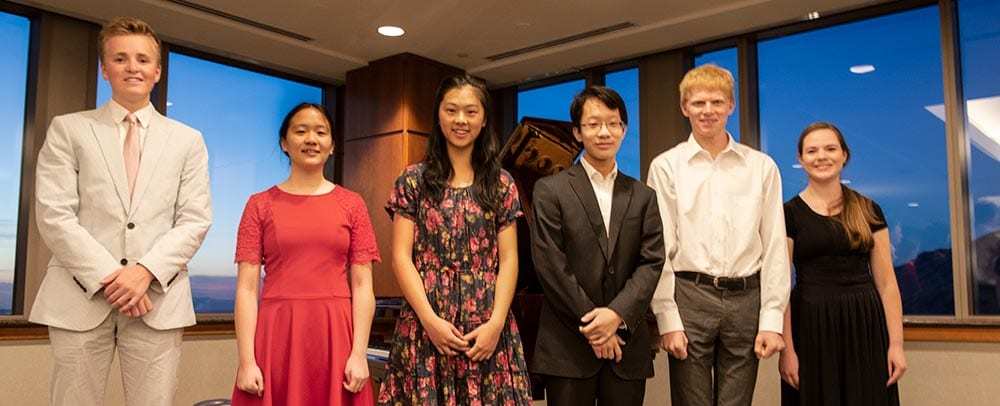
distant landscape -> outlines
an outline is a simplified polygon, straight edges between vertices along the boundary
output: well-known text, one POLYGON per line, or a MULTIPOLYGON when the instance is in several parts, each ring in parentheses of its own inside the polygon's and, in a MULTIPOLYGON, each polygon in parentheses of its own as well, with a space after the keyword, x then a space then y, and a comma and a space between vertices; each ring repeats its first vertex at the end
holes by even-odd
POLYGON ((12 283, 6 282, 0 282, 0 315, 7 315, 11 313, 12 309, 12 293, 13 287, 12 283))
MULTIPOLYGON (((191 276, 195 311, 201 313, 229 313, 233 311, 236 276, 228 277, 202 276, 191 276)), ((12 309, 12 296, 13 284, 8 282, 0 282, 0 315, 10 314, 12 309)))
POLYGON ((208 276, 190 275, 195 312, 200 313, 229 313, 233 312, 234 306, 234 296, 236 281, 236 276, 208 276))
MULTIPOLYGON (((904 314, 919 314, 946 315, 954 312, 951 278, 951 252, 946 248, 922 253, 912 260, 896 266, 896 276, 902 291, 906 293, 903 297, 904 314)), ((191 280, 195 312, 201 313, 232 313, 234 306, 236 276, 207 276, 191 275, 191 280)), ((979 312, 987 314, 1000 313, 1000 308, 994 286, 977 286, 978 292, 976 306, 979 312)), ((0 315, 10 314, 12 309, 12 282, 0 282, 0 315)))

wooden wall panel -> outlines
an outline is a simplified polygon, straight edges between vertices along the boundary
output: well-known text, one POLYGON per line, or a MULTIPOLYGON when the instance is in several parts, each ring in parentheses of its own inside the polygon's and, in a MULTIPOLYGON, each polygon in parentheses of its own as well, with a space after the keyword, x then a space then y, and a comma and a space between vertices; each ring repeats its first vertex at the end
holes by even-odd
POLYGON ((641 131, 640 147, 641 179, 645 180, 648 167, 653 158, 687 139, 690 133, 689 121, 681 113, 678 87, 683 76, 688 68, 688 59, 682 51, 674 51, 642 58, 639 63, 639 71, 641 131))
POLYGON ((404 88, 403 103, 406 107, 404 120, 407 131, 420 133, 425 135, 430 134, 433 124, 433 120, 436 109, 434 102, 437 89, 444 78, 463 73, 460 69, 412 54, 404 54, 400 56, 406 67, 406 81, 404 88))
POLYGON ((370 137, 354 140, 350 140, 345 143, 345 156, 349 161, 345 162, 343 182, 345 187, 361 195, 364 199, 375 231, 382 263, 373 265, 374 277, 374 287, 376 296, 402 296, 391 269, 390 243, 391 237, 391 221, 383 208, 393 188, 395 180, 405 167, 403 137, 401 133, 377 137, 370 137))
POLYGON ((459 69, 412 54, 400 54, 371 62, 368 66, 348 72, 345 97, 345 133, 342 183, 348 188, 360 194, 366 201, 378 241, 383 263, 375 265, 374 283, 376 296, 402 296, 392 274, 390 254, 391 222, 383 209, 392 190, 395 180, 406 166, 423 159, 426 146, 426 135, 430 133, 435 112, 434 96, 440 82, 445 76, 461 73, 459 69))

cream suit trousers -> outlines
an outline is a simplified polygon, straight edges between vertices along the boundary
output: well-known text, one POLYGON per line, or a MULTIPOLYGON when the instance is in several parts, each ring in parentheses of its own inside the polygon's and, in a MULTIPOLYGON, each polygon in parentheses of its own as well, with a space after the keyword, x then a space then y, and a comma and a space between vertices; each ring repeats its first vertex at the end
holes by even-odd
POLYGON ((50 327, 49 332, 54 362, 50 393, 50 406, 100 406, 104 404, 106 385, 110 367, 117 349, 122 375, 126 406, 172 406, 177 384, 177 374, 181 352, 183 329, 156 330, 149 327, 140 319, 128 317, 113 310, 102 323, 92 330, 80 332, 50 327))

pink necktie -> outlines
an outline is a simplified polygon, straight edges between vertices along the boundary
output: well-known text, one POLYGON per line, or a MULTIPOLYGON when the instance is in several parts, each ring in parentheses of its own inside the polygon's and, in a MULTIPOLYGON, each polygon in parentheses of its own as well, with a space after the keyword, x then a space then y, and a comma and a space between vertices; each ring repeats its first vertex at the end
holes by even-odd
POLYGON ((123 152, 124 164, 127 176, 130 198, 132 197, 141 159, 141 148, 139 142, 139 124, 134 114, 130 112, 126 117, 126 121, 129 125, 123 147, 123 152))

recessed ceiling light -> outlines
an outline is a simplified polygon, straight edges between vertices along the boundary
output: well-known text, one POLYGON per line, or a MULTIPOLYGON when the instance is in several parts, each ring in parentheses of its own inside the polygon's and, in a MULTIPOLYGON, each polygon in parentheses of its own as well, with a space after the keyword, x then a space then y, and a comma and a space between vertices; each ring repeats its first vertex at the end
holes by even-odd
POLYGON ((801 169, 802 167, 802 165, 800 164, 793 164, 792 167, 796 169, 801 169))
POLYGON ((169 101, 167 101, 166 106, 169 107, 173 106, 173 103, 169 101))
POLYGON ((808 20, 815 20, 819 18, 820 18, 820 13, 816 11, 814 11, 809 13, 804 17, 808 20))
POLYGON ((915 208, 920 206, 921 205, 917 202, 911 202, 907 204, 908 207, 915 208))
POLYGON ((841 182, 842 184, 847 185, 851 184, 852 182, 851 180, 847 179, 842 179, 841 182))
POLYGON ((854 65, 849 68, 850 72, 857 74, 865 74, 873 72, 876 70, 874 66, 870 64, 864 64, 860 65, 854 65))
POLYGON ((398 37, 404 35, 405 31, 401 28, 396 26, 380 26, 377 30, 381 35, 385 36, 394 37, 398 37))

